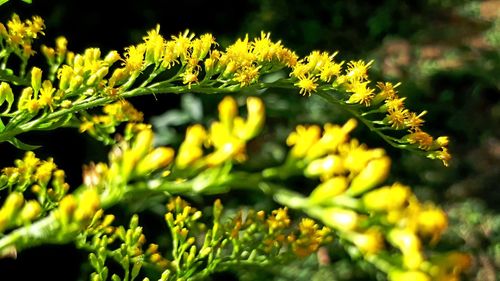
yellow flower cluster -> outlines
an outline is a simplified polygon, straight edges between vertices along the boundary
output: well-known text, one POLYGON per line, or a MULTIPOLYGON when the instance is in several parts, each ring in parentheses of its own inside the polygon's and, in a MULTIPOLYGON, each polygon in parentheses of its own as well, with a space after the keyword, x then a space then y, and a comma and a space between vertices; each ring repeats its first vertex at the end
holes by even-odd
POLYGON ((267 217, 264 211, 258 211, 250 210, 247 212, 239 211, 235 218, 226 227, 231 228, 231 237, 237 243, 249 243, 253 245, 254 241, 245 241, 258 238, 263 241, 256 250, 260 250, 267 254, 271 254, 275 255, 287 249, 297 257, 306 257, 317 251, 319 247, 331 241, 331 230, 327 227, 321 227, 313 220, 309 218, 303 218, 298 224, 298 230, 293 230, 292 221, 288 214, 287 207, 274 210, 267 217))
POLYGON ((52 158, 45 160, 38 159, 32 151, 27 151, 23 159, 19 159, 15 161, 15 167, 7 167, 2 169, 2 173, 0 177, 0 189, 7 188, 21 192, 24 192, 28 187, 35 194, 39 203, 46 209, 52 208, 65 195, 70 186, 65 181, 65 174, 63 170, 58 169, 52 158))
POLYGON ((33 40, 44 34, 43 31, 45 27, 43 19, 38 16, 34 16, 30 19, 23 21, 20 18, 17 14, 13 14, 12 19, 8 21, 6 26, 2 23, 0 23, 0 41, 3 48, 8 52, 1 55, 7 58, 10 53, 13 53, 25 60, 34 54, 35 52, 32 48, 32 44, 33 40))
POLYGON ((115 155, 111 155, 110 175, 108 175, 110 179, 117 178, 121 179, 125 183, 132 177, 143 177, 168 166, 173 160, 175 151, 169 147, 153 147, 153 141, 154 135, 150 126, 142 124, 129 124, 126 130, 126 138, 133 138, 129 147, 128 142, 124 142, 118 147, 115 155))
POLYGON ((80 194, 75 195, 73 194, 69 194, 63 197, 54 213, 55 217, 60 224, 63 230, 61 233, 66 235, 70 235, 75 232, 78 232, 86 228, 91 223, 93 218, 100 208, 101 202, 98 192, 95 188, 88 188, 83 190, 80 194))
POLYGON ((83 117, 79 128, 80 132, 87 132, 97 138, 101 138, 110 134, 115 133, 115 127, 124 122, 135 123, 139 123, 143 121, 143 113, 134 108, 132 104, 125 100, 120 100, 114 103, 106 105, 103 108, 104 115, 94 115, 90 117, 85 116, 83 117))
POLYGON ((402 130, 407 129, 408 135, 403 138, 404 141, 425 151, 431 151, 428 156, 442 160, 446 166, 451 158, 447 148, 447 137, 441 137, 436 140, 421 128, 424 122, 422 118, 426 111, 418 114, 405 108, 404 103, 405 98, 399 98, 396 89, 399 84, 394 85, 389 82, 377 82, 378 92, 370 86, 370 82, 367 72, 373 62, 349 61, 343 69, 344 62, 336 62, 334 58, 336 53, 332 54, 325 52, 313 51, 311 54, 301 59, 293 66, 290 76, 298 80, 295 84, 303 95, 310 95, 322 87, 328 90, 340 90, 344 89, 347 94, 346 99, 341 101, 350 104, 360 104, 370 108, 378 107, 379 111, 387 113, 385 117, 381 122, 396 130, 402 130))
POLYGON ((11 192, 7 197, 0 209, 0 233, 9 228, 29 223, 35 219, 41 214, 42 210, 40 203, 36 200, 25 200, 23 194, 19 192, 11 192))
MULTIPOLYGON (((42 71, 34 66, 31 71, 31 86, 23 89, 18 102, 18 109, 35 113, 42 109, 50 111, 67 109, 87 98, 92 101, 96 96, 109 98, 106 103, 134 91, 136 86, 144 90, 141 94, 163 91, 185 92, 190 90, 210 93, 214 92, 235 91, 248 87, 262 88, 273 87, 298 88, 301 94, 308 95, 319 91, 323 96, 332 90, 340 93, 336 100, 345 106, 362 105, 354 108, 360 117, 373 124, 375 131, 380 126, 398 131, 406 130, 407 134, 401 138, 393 138, 393 144, 412 149, 423 150, 428 157, 442 160, 446 166, 451 157, 447 150, 447 137, 434 138, 422 129, 424 112, 417 114, 405 108, 404 99, 399 97, 396 90, 397 84, 379 82, 374 89, 367 73, 372 63, 359 60, 345 63, 334 61, 336 53, 314 51, 302 58, 278 42, 271 41, 269 33, 261 33, 260 37, 239 39, 224 50, 219 50, 212 34, 204 34, 198 37, 188 31, 179 34, 167 40, 160 33, 159 25, 143 37, 143 42, 126 48, 122 54, 112 50, 103 59, 99 48, 89 48, 79 55, 67 50, 67 40, 63 37, 56 38, 56 47, 41 46, 42 51, 50 66, 47 80, 42 79, 42 71), (275 83, 260 83, 262 75, 284 69, 290 72, 291 79, 281 79, 275 83), (369 120, 364 111, 383 115, 376 120, 369 120), (145 77, 143 81, 135 81, 140 77, 145 77), (59 81, 55 81, 55 73, 59 81)), ((8 29, 0 25, 0 33, 9 42, 20 42, 27 45, 42 32, 43 21, 38 17, 22 22, 15 14, 7 25, 8 29), (23 38, 28 38, 29 43, 25 43, 23 38)), ((8 114, 14 97, 9 84, 1 85, 0 102, 8 101, 8 114)))
POLYGON ((389 244, 398 249, 401 256, 401 267, 398 272, 414 272, 419 271, 421 276, 426 276, 428 281, 432 278, 457 277, 464 268, 450 264, 435 265, 426 255, 423 250, 423 244, 427 241, 434 245, 447 227, 447 218, 445 212, 431 204, 421 204, 409 187, 399 183, 375 188, 387 178, 390 168, 390 159, 382 149, 369 149, 355 139, 349 140, 349 133, 355 126, 355 121, 352 119, 342 126, 326 124, 322 134, 318 126, 298 126, 295 132, 291 133, 286 142, 292 147, 290 153, 291 159, 298 162, 298 166, 305 167, 304 174, 309 177, 319 177, 322 181, 310 194, 308 200, 312 207, 311 215, 321 219, 325 224, 337 230, 340 236, 354 244, 368 259, 379 256, 382 252, 391 250, 385 245, 389 244), (450 272, 449 267, 454 268, 450 272))
POLYGON ((263 126, 265 118, 263 102, 259 98, 253 97, 248 97, 246 101, 247 107, 247 119, 238 116, 238 106, 235 99, 230 96, 225 96, 218 106, 219 112, 219 120, 212 123, 208 132, 199 124, 191 126, 187 129, 185 138, 179 149, 175 162, 176 168, 181 170, 190 167, 217 166, 226 161, 232 159, 240 162, 246 160, 246 142, 256 136, 260 131, 263 126), (204 156, 204 152, 203 145, 208 149, 213 147, 213 151, 204 156))

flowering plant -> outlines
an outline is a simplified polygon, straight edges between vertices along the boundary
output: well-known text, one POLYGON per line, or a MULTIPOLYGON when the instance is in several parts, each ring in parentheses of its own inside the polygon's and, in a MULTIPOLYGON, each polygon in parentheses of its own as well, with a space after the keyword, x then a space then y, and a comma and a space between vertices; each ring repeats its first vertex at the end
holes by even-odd
POLYGON ((159 26, 147 33, 141 43, 104 54, 99 48, 89 48, 80 53, 70 51, 65 37, 56 37, 55 46, 35 45, 44 32, 44 20, 37 16, 25 20, 14 14, 6 24, 0 24, 0 107, 0 142, 6 142, 28 152, 12 166, 1 169, 0 188, 4 199, 0 209, 0 255, 4 257, 21 255, 24 249, 43 244, 74 243, 77 248, 89 252, 88 259, 93 269, 90 280, 203 280, 220 271, 236 271, 249 266, 267 267, 277 263, 283 264, 308 257, 320 251, 344 251, 353 259, 364 260, 392 280, 457 280, 470 263, 469 255, 458 252, 440 252, 435 248, 448 224, 446 214, 435 204, 420 201, 409 186, 398 182, 387 183, 392 160, 382 148, 370 148, 350 135, 359 121, 391 146, 448 163, 451 157, 447 150, 448 138, 432 136, 423 129, 425 111, 418 113, 409 110, 397 91, 398 84, 371 81, 368 71, 373 62, 335 60, 336 53, 314 51, 303 58, 263 31, 257 38, 243 37, 223 49, 212 34, 196 36, 188 31, 166 38, 160 32, 159 26), (147 95, 173 94, 188 95, 222 95, 218 107, 218 119, 206 124, 192 124, 187 127, 182 141, 176 146, 154 146, 155 133, 151 125, 144 123, 143 114, 132 105, 131 98, 147 95), (267 127, 266 108, 272 110, 275 105, 266 101, 266 95, 272 90, 281 90, 304 100, 312 95, 320 97, 327 106, 338 106, 353 116, 343 124, 301 124, 289 129, 285 155, 270 161, 252 161, 251 144, 256 141, 262 149, 272 143, 262 136, 274 137, 267 127), (26 132, 72 127, 110 146, 108 161, 84 165, 82 184, 72 189, 65 180, 65 172, 57 167, 53 158, 39 159, 34 152, 38 144, 27 144, 20 140, 26 132), (150 243, 139 223, 140 212, 131 216, 128 226, 115 222, 118 216, 110 211, 114 206, 149 200, 153 196, 160 198, 168 243, 150 243), (196 197, 220 196, 239 190, 262 194, 280 205, 274 210, 259 210, 254 207, 226 213, 220 199, 215 199, 209 206, 195 207, 196 197), (35 64, 33 57, 42 57, 46 64, 35 64), (115 271, 111 264, 117 265, 123 269, 115 271))

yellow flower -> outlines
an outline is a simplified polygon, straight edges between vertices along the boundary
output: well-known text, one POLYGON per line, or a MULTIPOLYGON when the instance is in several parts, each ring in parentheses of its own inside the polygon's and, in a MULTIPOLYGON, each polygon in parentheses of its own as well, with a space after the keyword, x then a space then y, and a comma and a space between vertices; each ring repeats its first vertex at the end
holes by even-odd
POLYGON ((406 116, 405 121, 405 125, 410 128, 410 129, 415 130, 422 126, 423 123, 425 122, 421 117, 427 113, 427 111, 423 110, 425 111, 421 112, 418 116, 416 113, 412 112, 411 112, 406 116))
POLYGON ((393 100, 398 98, 396 88, 402 84, 400 83, 396 83, 398 84, 394 85, 390 82, 384 82, 386 83, 380 82, 377 83, 377 89, 378 87, 380 91, 379 95, 383 97, 384 99, 389 100, 393 100))
POLYGON ((370 210, 377 211, 387 211, 396 210, 402 208, 407 201, 410 195, 411 195, 411 191, 409 187, 398 183, 396 183, 391 186, 387 186, 376 189, 367 193, 363 196, 363 203, 365 207, 370 210))
POLYGON ((197 124, 189 127, 187 129, 185 138, 179 149, 176 157, 175 162, 177 168, 183 169, 190 165, 194 162, 199 159, 203 156, 203 152, 202 145, 205 141, 207 137, 207 134, 205 130, 201 125, 197 124))
POLYGON ((320 176, 324 179, 330 178, 334 175, 338 175, 344 173, 345 169, 343 163, 343 159, 337 155, 328 155, 326 157, 314 160, 309 163, 305 169, 304 174, 309 177, 320 176))
POLYGON ((33 67, 31 73, 31 86, 33 89, 35 93, 35 95, 37 95, 39 90, 40 90, 42 82, 42 71, 41 69, 37 67, 33 67))
POLYGON ((431 281, 430 277, 426 274, 420 271, 393 271, 389 273, 389 280, 392 281, 431 281))
POLYGON ((416 130, 416 131, 406 136, 407 139, 410 144, 417 144, 420 149, 428 150, 432 145, 433 143, 433 138, 429 134, 425 132, 420 130, 416 130))
POLYGON ((384 181, 387 177, 389 173, 391 162, 390 157, 385 156, 369 161, 365 168, 351 181, 351 184, 347 192, 349 195, 354 196, 358 195, 374 187, 384 181))
POLYGON ((146 49, 146 45, 144 44, 138 44, 140 45, 127 47, 125 50, 126 50, 124 57, 125 57, 125 61, 124 65, 126 69, 132 73, 136 73, 140 72, 144 63, 144 56, 146 49))
POLYGON ((147 36, 143 37, 145 44, 145 62, 150 63, 159 64, 161 59, 163 55, 165 40, 159 33, 160 27, 158 24, 155 29, 148 32, 147 36))
POLYGON ((227 66, 231 62, 235 63, 235 67, 228 72, 233 72, 237 69, 243 66, 251 66, 256 59, 256 55, 252 51, 252 47, 247 34, 244 39, 238 39, 235 43, 231 45, 227 48, 225 53, 221 56, 220 61, 223 64, 227 66))
POLYGON ((341 71, 343 62, 339 63, 330 62, 328 63, 322 67, 320 74, 320 79, 325 82, 329 83, 334 76, 339 76, 341 71))
POLYGON ((138 162, 135 172, 139 175, 145 175, 157 170, 161 169, 165 167, 171 163, 174 157, 174 151, 172 148, 164 147, 158 147, 149 153, 142 159, 138 162))
POLYGON ((357 227, 359 220, 359 215, 354 211, 337 207, 330 207, 323 210, 321 214, 321 219, 327 226, 343 231, 348 231, 353 230, 357 227))
POLYGON ((388 111, 387 118, 387 122, 392 125, 390 126, 396 129, 402 129, 406 127, 406 119, 409 113, 407 109, 401 108, 397 109, 388 111))
POLYGON ((384 239, 382 234, 380 230, 376 228, 371 228, 366 231, 362 233, 353 232, 349 232, 346 236, 362 253, 366 255, 375 254, 381 250, 384 246, 384 239))
POLYGON ((173 49, 172 47, 173 54, 175 58, 179 58, 182 60, 180 61, 185 61, 189 54, 189 49, 191 45, 191 40, 193 39, 194 35, 195 34, 191 34, 189 30, 187 30, 183 33, 179 33, 179 35, 177 36, 172 36, 173 42, 173 49))
POLYGON ((301 76, 303 77, 299 77, 299 81, 293 85, 300 87, 300 89, 299 93, 305 96, 306 95, 310 96, 312 92, 315 92, 318 86, 317 82, 316 84, 317 78, 309 76, 301 76))
POLYGON ((53 95, 56 90, 55 87, 54 89, 50 80, 45 80, 42 85, 42 87, 40 91, 40 96, 39 98, 40 106, 44 107, 47 106, 52 110, 53 109, 53 105, 54 99, 53 95))
POLYGON ((250 65, 252 66, 247 66, 243 67, 238 70, 237 71, 234 76, 234 80, 241 84, 239 86, 243 87, 247 86, 254 83, 254 82, 258 81, 259 76, 260 74, 259 69, 260 71, 261 66, 256 66, 250 65))
POLYGON ((307 153, 307 159, 314 159, 322 156, 327 153, 336 152, 338 146, 346 142, 349 138, 349 134, 357 125, 357 120, 350 118, 345 124, 341 126, 333 124, 327 123, 324 126, 323 134, 319 141, 312 145, 310 149, 307 153))
POLYGON ((417 235, 412 231, 408 229, 403 229, 393 228, 389 233, 388 238, 391 243, 395 246, 399 248, 403 253, 408 252, 416 251, 420 251, 421 247, 421 242, 417 235))
POLYGON ((298 125, 295 131, 290 134, 287 139, 286 142, 288 146, 293 146, 291 153, 292 156, 298 158, 303 158, 307 153, 311 146, 319 140, 321 131, 319 126, 313 125, 307 127, 302 125, 298 125))
POLYGON ((371 61, 367 63, 361 60, 357 61, 350 61, 347 65, 346 76, 350 82, 358 81, 362 81, 367 80, 368 77, 367 72, 370 66, 372 65, 373 61, 371 61))
POLYGON ((234 118, 238 115, 238 106, 236 100, 231 96, 225 96, 219 104, 218 106, 219 118, 220 121, 228 131, 232 131, 234 118))
POLYGON ((432 238, 431 242, 434 243, 439 239, 441 235, 447 227, 448 223, 447 217, 443 210, 432 206, 428 206, 422 210, 418 215, 418 231, 422 234, 427 236, 431 236, 432 238))
POLYGON ((320 204, 324 202, 326 203, 334 197, 341 194, 346 190, 348 186, 348 182, 346 178, 342 176, 338 176, 336 177, 330 178, 320 184, 313 190, 309 196, 309 200, 314 204, 320 204))
POLYGON ((356 79, 355 82, 349 85, 347 91, 352 93, 349 98, 347 102, 350 103, 357 103, 362 104, 366 106, 369 106, 374 96, 373 89, 369 88, 368 86, 368 82, 360 82, 356 79))

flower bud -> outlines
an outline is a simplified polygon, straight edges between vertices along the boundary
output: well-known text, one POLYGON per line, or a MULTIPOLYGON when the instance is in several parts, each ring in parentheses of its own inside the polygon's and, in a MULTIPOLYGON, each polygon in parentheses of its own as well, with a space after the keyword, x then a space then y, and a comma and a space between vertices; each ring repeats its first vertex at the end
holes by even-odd
POLYGON ((1 82, 0 87, 0 105, 2 105, 4 101, 7 101, 7 109, 3 112, 8 113, 9 110, 10 111, 11 106, 14 100, 14 96, 11 88, 9 83, 3 82, 1 82))
POLYGON ((349 235, 351 240, 356 247, 364 254, 374 254, 378 252, 383 248, 384 244, 384 239, 382 233, 377 229, 370 229, 363 233, 350 233, 349 235))
POLYGON ((233 120, 237 114, 238 112, 238 107, 235 99, 231 96, 227 96, 222 99, 218 106, 219 116, 220 122, 230 131, 232 130, 233 124, 233 120))
POLYGON ((31 200, 26 203, 21 211, 20 216, 21 221, 23 222, 27 222, 31 221, 39 216, 42 210, 40 205, 37 201, 33 200, 31 200))
POLYGON ((335 207, 331 207, 324 210, 321 215, 321 219, 326 225, 342 231, 347 231, 355 229, 358 223, 359 218, 357 213, 351 210, 335 207))
POLYGON ((316 187, 309 196, 309 200, 313 203, 318 204, 325 202, 342 193, 346 190, 348 186, 348 180, 344 177, 340 176, 338 177, 330 178, 316 187))
POLYGON ((138 164, 135 171, 136 175, 145 175, 165 167, 172 162, 174 155, 174 149, 167 147, 158 147, 144 157, 138 164))
POLYGON ((365 208, 375 211, 387 211, 396 210, 403 207, 406 202, 411 194, 411 190, 406 186, 396 183, 391 186, 386 186, 369 192, 363 195, 363 201, 365 208))
POLYGON ((247 97, 247 109, 248 115, 246 124, 245 129, 245 133, 242 139, 248 140, 254 137, 259 133, 262 128, 265 121, 265 108, 264 104, 262 100, 256 97, 247 97))
POLYGON ((314 160, 308 164, 305 170, 304 174, 308 177, 313 177, 320 176, 328 178, 336 174, 343 173, 345 169, 344 170, 343 162, 341 157, 337 155, 328 155, 326 157, 314 160))
POLYGON ((361 172, 352 180, 351 185, 347 193, 352 196, 358 195, 374 187, 384 181, 387 177, 390 169, 390 165, 391 161, 389 157, 385 156, 375 159, 371 160, 361 172))
POLYGON ((396 270, 398 271, 393 271, 389 273, 389 280, 392 281, 410 281, 408 280, 415 281, 431 281, 430 277, 426 274, 422 272, 418 271, 404 271, 396 270))
POLYGON ((418 215, 417 222, 418 220, 418 230, 420 234, 431 236, 433 241, 433 242, 437 242, 442 233, 447 227, 448 222, 447 217, 443 210, 433 207, 435 208, 428 208, 421 211, 418 215))

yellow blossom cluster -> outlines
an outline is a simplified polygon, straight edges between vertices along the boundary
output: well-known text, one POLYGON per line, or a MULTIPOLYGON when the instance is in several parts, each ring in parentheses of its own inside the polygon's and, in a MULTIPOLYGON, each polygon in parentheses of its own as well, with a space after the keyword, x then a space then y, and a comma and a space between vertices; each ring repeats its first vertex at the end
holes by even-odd
POLYGON ((246 142, 256 136, 263 127, 265 118, 264 111, 264 104, 259 98, 253 97, 248 97, 246 101, 247 109, 247 118, 245 119, 238 115, 238 106, 236 100, 230 96, 226 96, 219 104, 219 120, 212 123, 208 132, 206 131, 204 127, 198 124, 191 126, 187 129, 185 138, 180 147, 175 162, 176 168, 181 170, 190 167, 217 166, 228 160, 233 159, 240 162, 246 160, 246 142), (207 149, 214 148, 211 152, 204 156, 204 145, 207 149))
POLYGON ((424 122, 422 118, 426 111, 418 114, 405 108, 404 103, 405 98, 399 98, 396 89, 400 84, 393 85, 389 82, 377 82, 378 91, 371 87, 368 72, 373 60, 367 63, 361 60, 348 62, 344 68, 345 63, 334 61, 336 53, 332 54, 325 52, 313 51, 312 53, 301 59, 292 68, 290 75, 297 80, 295 84, 303 95, 309 95, 321 88, 327 90, 346 91, 345 99, 340 101, 349 104, 359 104, 371 109, 376 108, 381 112, 386 112, 386 117, 379 122, 390 127, 394 130, 407 130, 408 134, 402 140, 411 145, 416 145, 420 150, 431 151, 427 156, 442 160, 446 166, 451 158, 447 148, 447 137, 435 139, 421 128, 424 122))
POLYGON ((143 121, 143 113, 139 111, 129 102, 125 100, 120 100, 116 102, 106 105, 102 108, 104 115, 83 116, 79 128, 80 132, 87 132, 98 139, 105 138, 107 139, 108 135, 115 133, 115 127, 124 122, 135 123, 139 123, 143 121))
POLYGON ((32 47, 33 40, 44 34, 43 31, 45 27, 43 19, 38 16, 34 16, 30 19, 22 21, 17 14, 13 14, 12 19, 7 22, 6 26, 2 23, 0 23, 0 42, 2 49, 6 51, 6 53, 2 52, 2 57, 8 57, 12 53, 16 54, 19 57, 24 60, 35 54, 35 52, 32 47))
POLYGON ((35 219, 41 214, 42 210, 40 203, 36 200, 25 200, 23 194, 19 192, 11 192, 7 197, 0 208, 0 233, 3 233, 6 229, 25 224, 29 223, 35 219))
POLYGON ((252 239, 258 239, 263 241, 257 248, 267 254, 278 254, 284 250, 288 250, 296 256, 301 257, 306 257, 317 251, 319 247, 331 241, 331 230, 327 227, 321 227, 313 220, 309 218, 305 218, 301 219, 297 226, 298 230, 293 230, 294 227, 291 219, 288 214, 287 207, 274 210, 268 215, 263 211, 249 210, 245 212, 241 211, 224 227, 231 229, 230 233, 233 240, 238 244, 255 243, 252 239))
POLYGON ((37 198, 38 203, 42 205, 44 209, 51 209, 59 202, 69 189, 69 185, 65 181, 65 172, 57 167, 52 158, 45 160, 39 160, 32 151, 27 151, 23 159, 19 159, 15 161, 15 166, 3 168, 0 177, 0 189, 8 188, 9 190, 23 192, 29 188, 34 193, 37 198))
POLYGON ((290 156, 293 161, 297 161, 298 166, 304 167, 304 174, 309 177, 319 177, 321 182, 310 194, 308 200, 311 207, 311 215, 319 218, 327 225, 337 230, 340 236, 355 245, 367 259, 382 258, 382 253, 390 250, 388 244, 399 250, 400 264, 394 265, 401 272, 420 272, 419 275, 428 278, 423 280, 450 280, 445 278, 456 278, 464 268, 459 265, 447 264, 436 265, 431 260, 433 256, 426 256, 423 250, 423 243, 436 244, 448 223, 445 212, 432 204, 424 204, 419 201, 408 186, 398 183, 376 188, 387 179, 390 168, 390 159, 382 149, 369 149, 355 139, 349 139, 349 133, 355 126, 355 122, 353 118, 341 126, 326 124, 322 134, 319 126, 299 126, 290 135, 286 141, 291 147, 290 156))
MULTIPOLYGON (((84 101, 92 102, 98 97, 104 97, 99 105, 113 102, 117 98, 146 94, 193 91, 210 93, 238 91, 248 87, 259 88, 278 87, 296 89, 305 96, 316 92, 323 96, 333 91, 340 93, 334 98, 342 105, 353 108, 358 117, 373 125, 371 129, 385 135, 404 130, 407 134, 384 138, 399 147, 424 151, 428 157, 442 160, 446 166, 451 158, 447 148, 447 137, 434 138, 422 128, 424 111, 418 114, 407 109, 404 105, 404 99, 398 96, 396 89, 399 84, 378 82, 375 88, 371 86, 368 71, 373 62, 358 61, 340 62, 335 61, 336 53, 313 51, 302 59, 279 42, 271 41, 269 32, 252 39, 248 35, 221 50, 212 34, 204 34, 197 37, 187 30, 167 39, 160 34, 160 27, 158 26, 143 37, 144 42, 124 48, 122 53, 113 50, 103 57, 99 48, 88 48, 79 55, 67 50, 68 41, 63 37, 57 37, 54 47, 42 46, 41 50, 50 67, 43 80, 42 70, 36 66, 31 68, 30 75, 31 82, 29 87, 24 88, 17 100, 18 110, 36 113, 42 110, 51 112, 67 110, 75 107, 89 109, 84 101), (260 78, 264 75, 282 70, 290 72, 290 78, 268 83, 260 78), (378 116, 371 121, 368 116, 378 116)), ((23 22, 15 14, 6 26, 0 25, 0 32, 5 42, 18 42, 31 46, 31 40, 42 34, 43 22, 38 16, 23 22)), ((10 84, 3 82, 0 88, 0 104, 7 99, 8 107, 5 113, 9 114, 14 98, 10 84)), ((89 126, 88 120, 84 120, 84 127, 89 126)))

